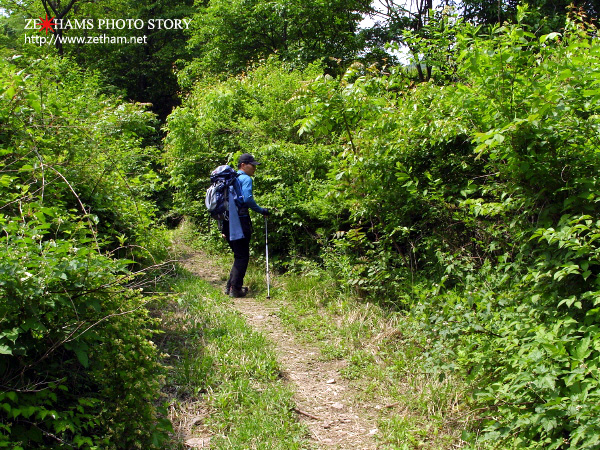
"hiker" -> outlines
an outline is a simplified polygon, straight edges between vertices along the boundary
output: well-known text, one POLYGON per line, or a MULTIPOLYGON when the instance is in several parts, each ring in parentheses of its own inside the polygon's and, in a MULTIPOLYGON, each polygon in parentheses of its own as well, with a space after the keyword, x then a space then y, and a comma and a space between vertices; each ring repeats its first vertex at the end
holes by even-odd
POLYGON ((223 234, 234 254, 234 259, 229 278, 226 285, 225 294, 234 297, 244 297, 249 290, 243 286, 243 281, 249 262, 250 240, 252 232, 252 225, 249 213, 249 208, 265 216, 269 216, 269 211, 265 208, 260 207, 253 198, 253 182, 251 177, 254 175, 256 168, 260 163, 256 161, 252 155, 248 153, 244 153, 239 157, 238 164, 238 176, 237 180, 243 197, 243 204, 237 208, 243 238, 232 240, 230 238, 230 225, 228 221, 223 224, 223 234))

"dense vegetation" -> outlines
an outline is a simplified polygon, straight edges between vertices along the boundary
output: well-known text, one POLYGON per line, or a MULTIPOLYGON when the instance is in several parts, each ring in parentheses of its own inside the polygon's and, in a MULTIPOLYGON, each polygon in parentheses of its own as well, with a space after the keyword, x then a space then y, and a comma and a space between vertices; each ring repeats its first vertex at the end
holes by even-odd
POLYGON ((45 58, 29 73, 3 60, 0 113, 2 120, 0 178, 1 209, 0 264, 0 374, 2 419, 0 423, 0 442, 13 448, 43 448, 56 444, 88 448, 153 448, 169 428, 158 415, 156 398, 162 369, 158 362, 156 349, 149 340, 154 326, 144 306, 147 302, 138 288, 146 284, 134 262, 151 260, 152 247, 159 249, 161 245, 150 229, 155 208, 149 200, 157 178, 151 167, 155 150, 142 147, 143 136, 152 130, 153 116, 140 107, 102 93, 96 75, 75 69, 69 60, 45 58))
MULTIPOLYGON (((190 216, 204 235, 215 235, 202 206, 209 170, 250 151, 262 162, 254 187, 261 205, 272 208, 270 247, 279 270, 335 279, 336 288, 405 315, 407 326, 420 328, 423 370, 464 379, 471 387, 470 396, 461 400, 475 413, 462 438, 476 448, 600 448, 599 397, 600 228, 599 201, 600 51, 595 28, 584 14, 597 11, 594 2, 583 3, 584 11, 552 15, 550 1, 531 8, 467 1, 461 18, 438 10, 401 15, 401 8, 388 10, 388 21, 358 34, 360 15, 373 10, 359 2, 231 5, 219 1, 142 6, 116 0, 101 6, 93 2, 73 2, 72 17, 135 16, 191 17, 195 26, 185 31, 153 33, 149 46, 115 48, 74 45, 56 49, 23 45, 23 19, 36 16, 52 2, 1 2, 4 12, 0 72, 0 448, 160 448, 170 428, 159 401, 165 368, 152 341, 158 323, 147 308, 152 296, 143 289, 162 275, 156 270, 167 257, 163 228, 168 218, 190 216), (381 44, 386 41, 409 46, 413 65, 389 64, 381 44), (269 26, 257 30, 258 19, 269 26)), ((255 239, 254 255, 261 255, 263 245, 255 239)))
MULTIPOLYGON (((301 258, 315 259, 344 286, 352 285, 365 298, 386 303, 391 309, 408 309, 419 319, 432 345, 422 361, 434 372, 458 371, 473 382, 472 402, 483 422, 481 441, 505 440, 508 447, 595 448, 600 444, 596 410, 598 395, 598 200, 598 45, 591 37, 595 29, 574 17, 563 31, 536 36, 527 24, 528 12, 521 9, 518 24, 492 28, 484 37, 481 29, 446 16, 428 24, 431 39, 424 41, 412 35, 427 63, 433 68, 431 82, 415 85, 406 69, 351 66, 342 77, 314 76, 310 71, 291 71, 274 61, 248 74, 222 82, 199 86, 169 120, 167 141, 173 182, 179 189, 175 200, 186 214, 201 216, 201 175, 218 163, 232 161, 236 152, 253 151, 265 163, 256 177, 262 203, 276 209, 273 243, 286 267, 313 267, 301 258)), ((476 439, 466 430, 464 440, 476 439)))

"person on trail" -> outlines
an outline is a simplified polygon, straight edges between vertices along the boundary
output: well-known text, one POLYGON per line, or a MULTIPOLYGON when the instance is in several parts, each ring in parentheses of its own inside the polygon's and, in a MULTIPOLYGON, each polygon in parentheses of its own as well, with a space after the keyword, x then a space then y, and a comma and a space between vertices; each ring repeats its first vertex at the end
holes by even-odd
POLYGON ((244 236, 240 239, 231 240, 230 225, 227 221, 223 225, 223 236, 227 241, 234 255, 234 260, 226 286, 225 294, 234 297, 243 297, 247 294, 248 289, 242 286, 248 265, 250 256, 250 242, 252 231, 252 224, 248 209, 250 209, 264 216, 269 216, 269 211, 265 208, 260 207, 256 202, 253 196, 253 182, 251 177, 255 174, 256 168, 260 163, 254 159, 253 155, 245 153, 239 157, 238 164, 238 176, 237 180, 243 197, 243 204, 237 208, 239 223, 244 236))

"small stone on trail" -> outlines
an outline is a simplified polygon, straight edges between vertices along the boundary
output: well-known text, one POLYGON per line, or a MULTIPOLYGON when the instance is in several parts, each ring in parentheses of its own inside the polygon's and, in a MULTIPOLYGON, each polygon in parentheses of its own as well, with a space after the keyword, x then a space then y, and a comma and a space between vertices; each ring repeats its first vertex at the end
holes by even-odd
POLYGON ((193 438, 186 440, 186 442, 185 443, 187 447, 194 448, 209 448, 210 440, 212 439, 208 438, 193 438))
POLYGON ((331 380, 327 380, 326 383, 329 384, 335 384, 336 382, 336 380, 334 379, 329 379, 331 380))
POLYGON ((332 408, 340 410, 344 408, 344 405, 342 403, 338 402, 331 404, 331 406, 332 408))

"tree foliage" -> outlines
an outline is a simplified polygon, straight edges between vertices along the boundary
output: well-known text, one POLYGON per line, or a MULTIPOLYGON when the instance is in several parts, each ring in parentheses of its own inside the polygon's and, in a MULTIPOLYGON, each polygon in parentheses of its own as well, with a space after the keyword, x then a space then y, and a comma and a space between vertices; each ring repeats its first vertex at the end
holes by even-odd
POLYGON ((483 0, 467 0, 460 3, 460 15, 471 23, 487 25, 502 24, 506 21, 515 21, 517 16, 519 7, 528 6, 534 14, 527 20, 533 23, 542 19, 543 23, 538 23, 547 31, 556 30, 564 26, 570 6, 578 9, 590 18, 597 17, 600 5, 596 0, 578 0, 574 1, 556 0, 540 0, 530 1, 526 3, 512 0, 501 2, 483 0))
POLYGON ((149 301, 135 288, 143 285, 142 275, 129 272, 134 262, 150 259, 148 252, 155 245, 148 231, 155 209, 147 199, 156 177, 150 166, 153 150, 141 147, 142 136, 152 129, 153 116, 142 108, 102 94, 96 74, 83 72, 66 59, 47 58, 23 63, 29 68, 26 72, 2 60, 0 66, 0 352, 0 446, 14 448, 156 448, 170 426, 159 415, 155 403, 163 370, 158 362, 156 349, 150 340, 154 323, 144 305, 149 301), (147 251, 133 250, 146 243, 147 251), (134 259, 116 259, 118 255, 134 259))
MULTIPOLYGON (((422 325, 428 351, 423 353, 423 364, 442 375, 456 370, 473 383, 471 403, 483 426, 463 432, 463 439, 481 446, 500 442, 507 448, 597 448, 600 437, 596 406, 600 389, 597 377, 599 284, 598 137, 599 99, 597 77, 600 51, 594 35, 596 29, 574 16, 563 31, 536 35, 527 9, 521 8, 517 23, 494 27, 487 35, 466 21, 431 17, 429 42, 417 42, 431 69, 430 82, 415 85, 404 67, 381 69, 354 64, 340 78, 320 74, 310 83, 296 83, 288 93, 262 101, 278 84, 269 65, 191 96, 185 109, 177 110, 169 126, 175 185, 192 186, 199 175, 192 163, 209 162, 204 179, 213 165, 231 160, 236 151, 252 151, 267 161, 257 176, 257 196, 278 207, 274 227, 282 227, 277 250, 316 257, 345 286, 352 286, 359 295, 387 304, 390 308, 410 310, 422 325), (278 110, 278 141, 268 142, 275 134, 266 132, 260 113, 278 110), (273 178, 294 181, 281 190, 268 182, 273 178), (291 156, 295 169, 291 176, 286 162, 291 156), (273 192, 286 200, 274 204, 273 192), (296 225, 294 234, 287 234, 289 224, 296 225), (184 135, 196 143, 184 146, 184 135)), ((197 183, 181 197, 186 205, 204 187, 197 183)))
POLYGON ((168 2, 156 1, 143 3, 126 0, 113 0, 98 2, 83 0, 64 2, 49 0, 37 0, 29 2, 8 1, 0 2, 0 7, 4 7, 8 17, 1 17, 3 46, 12 49, 7 53, 9 57, 16 53, 42 56, 56 54, 68 56, 81 66, 99 73, 103 78, 105 86, 111 86, 134 101, 152 104, 152 109, 163 121, 179 101, 177 80, 175 70, 177 63, 189 59, 183 20, 193 13, 193 0, 181 0, 168 2), (31 21, 46 17, 54 19, 55 25, 50 33, 44 36, 54 41, 53 46, 30 40, 44 35, 31 28, 31 21), (175 28, 168 29, 158 24, 158 20, 174 22, 179 19, 181 29, 175 28), (111 42, 109 38, 127 40, 135 37, 135 42, 111 42))
POLYGON ((184 81, 197 79, 206 73, 235 75, 246 71, 249 66, 275 54, 293 67, 301 69, 313 62, 323 59, 335 58, 345 60, 354 57, 361 48, 360 41, 356 33, 362 15, 368 8, 368 4, 359 0, 345 0, 276 2, 211 0, 205 4, 198 2, 198 10, 193 17, 193 31, 190 37, 190 43, 195 59, 180 77, 184 81))
POLYGON ((108 43, 95 45, 75 44, 65 50, 81 66, 101 73, 108 84, 115 86, 124 91, 128 98, 138 102, 149 103, 162 122, 179 102, 178 93, 179 89, 175 68, 180 61, 189 60, 184 24, 181 29, 158 28, 157 20, 171 21, 187 19, 193 12, 193 0, 138 2, 122 0, 112 0, 81 5, 76 16, 95 19, 134 19, 145 25, 140 30, 135 27, 114 30, 72 31, 72 35, 99 35, 103 34, 144 38, 144 44, 117 45, 108 43))

